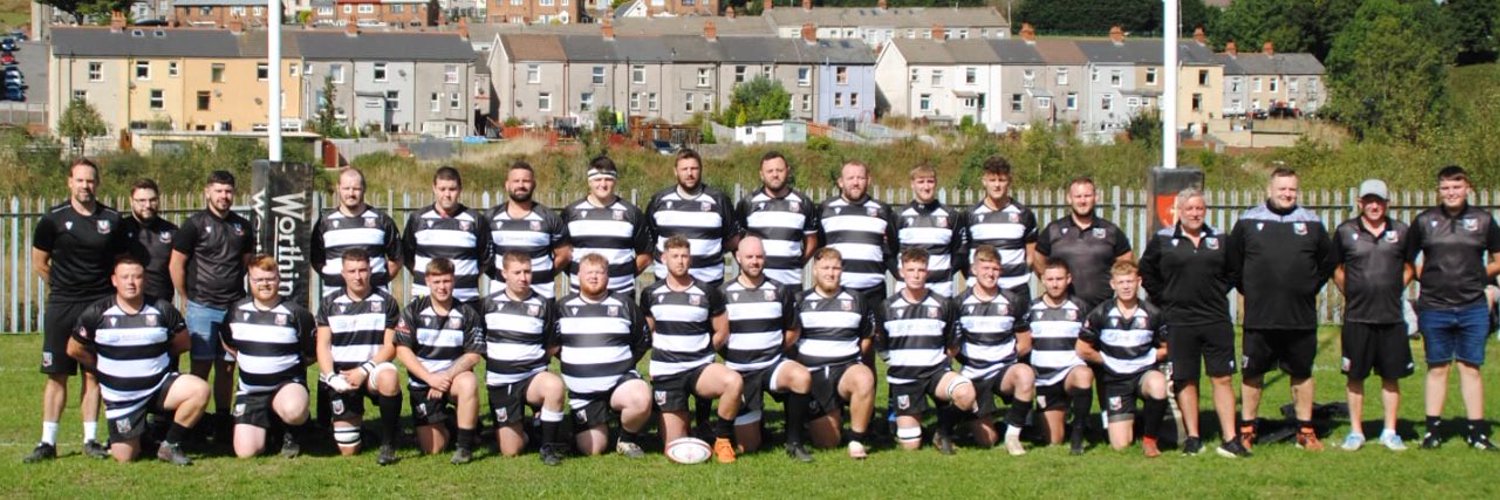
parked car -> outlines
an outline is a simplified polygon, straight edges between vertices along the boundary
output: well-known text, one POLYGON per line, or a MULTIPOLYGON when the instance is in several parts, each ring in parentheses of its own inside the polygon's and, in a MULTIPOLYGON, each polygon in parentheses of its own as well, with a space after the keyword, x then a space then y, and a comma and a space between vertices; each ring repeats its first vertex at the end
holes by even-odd
POLYGON ((0 51, 4 51, 9 52, 19 50, 15 39, 7 37, 7 38, 0 39, 0 51))
POLYGON ((10 37, 18 41, 23 42, 29 40, 29 38, 24 30, 17 29, 10 32, 10 37))
POLYGON ((16 64, 16 59, 12 52, 6 51, 0 54, 0 64, 7 65, 12 65, 16 64))
POLYGON ((26 100, 24 89, 18 86, 13 86, 7 85, 3 93, 4 100, 23 102, 26 100))

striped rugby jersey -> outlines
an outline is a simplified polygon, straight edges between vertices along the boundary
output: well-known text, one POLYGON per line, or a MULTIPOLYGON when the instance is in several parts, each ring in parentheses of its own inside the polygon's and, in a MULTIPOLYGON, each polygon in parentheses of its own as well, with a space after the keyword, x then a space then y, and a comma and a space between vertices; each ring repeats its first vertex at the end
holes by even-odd
POLYGON ((388 273, 387 262, 391 260, 400 261, 401 235, 392 218, 374 207, 366 205, 364 212, 353 216, 347 215, 337 208, 326 212, 315 223, 311 234, 310 251, 310 262, 322 279, 322 295, 332 295, 341 292, 344 284, 341 274, 343 253, 356 248, 365 250, 370 256, 371 282, 373 286, 388 291, 391 278, 388 273))
POLYGON ((570 294, 560 299, 557 329, 560 346, 559 358, 561 362, 563 379, 569 391, 571 408, 575 410, 583 408, 591 401, 605 396, 630 374, 635 373, 636 358, 651 346, 646 324, 638 305, 623 293, 611 293, 599 302, 589 301, 579 294, 570 294))
MULTIPOLYGON (((429 296, 415 298, 403 311, 395 328, 395 344, 411 349, 425 369, 431 373, 438 373, 449 369, 463 355, 471 353, 483 355, 484 351, 484 329, 481 315, 470 306, 455 300, 446 314, 438 314, 429 296)), ((427 388, 427 383, 409 372, 409 386, 414 389, 427 388)))
POLYGON ((455 270, 453 296, 461 302, 472 302, 480 297, 479 285, 483 266, 488 265, 490 246, 488 220, 476 211, 459 204, 452 215, 442 214, 434 205, 412 212, 406 223, 401 254, 411 277, 411 296, 426 296, 428 292, 425 282, 425 269, 429 262, 436 258, 447 258, 453 263, 455 270))
POLYGON ((955 342, 959 346, 958 359, 962 367, 961 374, 969 379, 978 380, 993 376, 1006 367, 1018 362, 1016 334, 1030 330, 1027 316, 1028 302, 1014 292, 1001 288, 998 295, 985 299, 978 296, 976 288, 971 288, 955 300, 957 319, 955 342))
POLYGON ((653 379, 680 374, 713 362, 715 354, 712 343, 713 328, 711 319, 726 312, 724 300, 718 289, 710 287, 695 279, 687 289, 679 291, 672 289, 667 280, 657 281, 642 291, 640 299, 642 314, 654 324, 651 341, 652 349, 649 370, 653 379))
MULTIPOLYGON (((961 214, 937 200, 924 204, 914 200, 901 209, 896 215, 898 240, 902 250, 915 247, 924 249, 929 253, 927 282, 929 289, 946 297, 953 297, 955 278, 964 253, 960 234, 963 223, 961 214)), ((899 272, 893 273, 899 278, 899 272)))
POLYGON ((583 257, 589 254, 601 254, 609 263, 609 291, 634 294, 637 271, 635 261, 637 255, 650 252, 651 244, 648 221, 638 208, 618 196, 615 201, 606 207, 596 206, 587 197, 576 202, 563 209, 563 219, 566 223, 573 249, 573 255, 569 266, 570 288, 574 293, 578 292, 578 267, 583 257))
POLYGON ((1085 364, 1077 353, 1076 345, 1086 312, 1080 302, 1070 296, 1058 307, 1049 306, 1041 296, 1032 301, 1028 313, 1028 320, 1032 337, 1032 347, 1030 363, 1036 372, 1036 386, 1047 386, 1063 383, 1070 369, 1085 364))
POLYGON ((519 383, 548 368, 549 359, 547 353, 548 348, 557 345, 559 339, 556 330, 559 312, 554 301, 534 293, 524 299, 516 299, 509 296, 504 289, 487 297, 484 302, 486 384, 492 386, 519 383))
POLYGON ((821 240, 825 246, 839 250, 843 260, 842 286, 861 292, 885 286, 887 269, 893 269, 898 250, 898 238, 891 210, 883 204, 867 196, 860 200, 850 201, 838 196, 825 202, 820 209, 821 240))
POLYGON ((385 332, 398 324, 400 313, 394 298, 387 293, 379 290, 373 290, 371 294, 362 300, 355 300, 346 293, 325 297, 316 316, 317 326, 328 327, 331 333, 334 370, 339 371, 351 369, 373 358, 385 342, 385 332))
POLYGON ((316 321, 312 314, 297 304, 284 300, 274 307, 264 310, 257 306, 252 298, 245 298, 233 305, 229 311, 222 337, 224 343, 237 351, 238 394, 242 395, 263 393, 275 390, 282 385, 291 383, 305 384, 306 368, 315 362, 316 321))
POLYGON ((730 334, 724 354, 725 365, 741 373, 770 368, 783 359, 786 328, 794 323, 796 312, 796 294, 787 286, 770 279, 763 279, 760 285, 752 288, 736 279, 725 284, 721 289, 729 322, 730 334))
POLYGON ((966 275, 973 276, 967 265, 972 262, 972 253, 978 246, 987 244, 995 247, 1000 257, 1001 265, 1000 287, 1009 290, 1016 290, 1029 284, 1031 270, 1028 266, 1027 244, 1036 243, 1038 229, 1035 215, 1030 208, 1013 200, 1004 207, 997 209, 990 207, 986 201, 982 200, 969 210, 961 234, 961 245, 966 253, 964 271, 966 275))
POLYGON ((880 326, 880 347, 887 355, 887 382, 892 385, 909 384, 950 371, 950 360, 946 350, 954 335, 954 319, 951 301, 945 296, 929 292, 919 301, 915 303, 908 299, 903 290, 887 299, 876 312, 876 324, 880 326))
POLYGON ((800 329, 796 360, 810 369, 841 366, 858 362, 861 356, 860 343, 871 336, 873 321, 861 295, 846 290, 841 287, 832 297, 824 297, 814 288, 801 293, 798 300, 795 326, 800 329))
POLYGON ((1157 350, 1166 342, 1167 331, 1163 316, 1157 308, 1144 300, 1138 301, 1138 306, 1132 315, 1126 317, 1119 308, 1116 301, 1110 300, 1096 307, 1086 318, 1079 338, 1095 347, 1103 357, 1103 378, 1115 380, 1128 379, 1152 369, 1157 363, 1157 350))
POLYGON ((488 213, 493 256, 493 261, 488 270, 497 283, 503 283, 503 257, 507 252, 518 251, 531 256, 532 276, 532 287, 535 292, 549 299, 555 297, 555 279, 558 273, 553 256, 553 249, 569 240, 568 228, 556 212, 538 203, 534 203, 532 210, 523 217, 517 218, 510 216, 507 202, 492 207, 488 213))
POLYGON ((675 185, 653 195, 646 209, 646 218, 651 225, 651 232, 654 236, 654 273, 658 281, 667 277, 667 269, 661 258, 664 242, 672 236, 681 235, 689 240, 692 259, 689 271, 693 278, 715 287, 724 280, 724 254, 727 249, 727 239, 739 231, 729 199, 724 193, 712 187, 704 185, 697 196, 684 196, 675 185))
POLYGON ((762 238, 765 255, 765 277, 782 284, 801 288, 803 282, 805 240, 807 236, 816 236, 819 231, 818 207, 802 193, 789 189, 786 195, 778 198, 761 189, 740 200, 736 210, 739 225, 747 233, 762 238))
POLYGON ((98 380, 108 420, 130 415, 147 405, 162 387, 175 362, 170 351, 173 335, 186 332, 185 320, 170 303, 160 300, 144 303, 137 313, 128 313, 119 305, 114 295, 93 303, 78 317, 78 327, 72 338, 96 356, 95 374, 98 380))

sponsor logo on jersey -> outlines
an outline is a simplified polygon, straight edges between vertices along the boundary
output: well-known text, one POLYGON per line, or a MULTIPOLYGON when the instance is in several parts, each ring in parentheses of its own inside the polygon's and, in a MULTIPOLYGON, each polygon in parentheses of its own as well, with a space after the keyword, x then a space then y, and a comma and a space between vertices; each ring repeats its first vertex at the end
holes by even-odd
POLYGON ((110 234, 112 228, 111 221, 107 220, 100 220, 96 221, 96 225, 97 231, 101 234, 110 234))
POLYGON ((1307 223, 1297 222, 1293 224, 1294 233, 1298 235, 1308 235, 1308 230, 1306 224, 1307 223))

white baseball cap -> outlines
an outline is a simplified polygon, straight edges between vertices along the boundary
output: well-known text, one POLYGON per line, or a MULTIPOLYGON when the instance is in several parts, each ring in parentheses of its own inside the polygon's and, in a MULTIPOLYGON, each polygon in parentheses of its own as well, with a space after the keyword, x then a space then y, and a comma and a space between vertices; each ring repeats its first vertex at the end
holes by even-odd
POLYGON ((1362 182, 1359 188, 1359 197, 1363 198, 1367 196, 1376 196, 1383 200, 1389 200, 1389 196, 1387 186, 1382 180, 1376 179, 1367 179, 1362 182))

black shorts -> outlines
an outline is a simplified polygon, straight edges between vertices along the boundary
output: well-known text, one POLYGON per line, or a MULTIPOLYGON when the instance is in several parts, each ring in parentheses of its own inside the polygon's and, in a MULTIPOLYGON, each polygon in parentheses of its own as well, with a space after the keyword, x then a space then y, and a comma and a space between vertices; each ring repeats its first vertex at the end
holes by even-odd
POLYGON ((236 394, 232 414, 236 424, 249 425, 269 430, 273 421, 279 420, 272 407, 273 398, 286 386, 291 384, 306 385, 300 380, 277 385, 273 390, 252 394, 236 394))
POLYGON ((408 385, 409 398, 414 424, 418 426, 438 425, 444 423, 455 415, 454 404, 450 399, 452 393, 447 393, 437 399, 431 399, 427 397, 429 391, 427 387, 417 387, 408 385))
POLYGON ((1141 388, 1145 375, 1158 370, 1152 369, 1130 377, 1106 379, 1101 387, 1103 399, 1103 409, 1110 423, 1133 420, 1137 409, 1137 401, 1141 396, 1141 388))
POLYGON ((94 301, 90 300, 77 302, 48 300, 45 306, 45 319, 43 325, 43 340, 40 372, 46 374, 61 374, 74 375, 78 373, 78 363, 67 354, 67 344, 78 326, 78 318, 94 301))
POLYGON ((525 409, 530 406, 534 413, 540 406, 528 404, 526 397, 529 387, 537 375, 533 375, 516 383, 488 386, 487 388, 491 409, 497 426, 505 426, 525 422, 525 409))
MULTIPOLYGON (((168 373, 159 387, 149 398, 145 404, 128 413, 107 419, 110 443, 120 443, 140 438, 146 429, 146 418, 148 414, 165 412, 164 404, 169 390, 178 377, 178 373, 168 373)), ((110 403, 106 402, 106 413, 108 415, 110 403)))
POLYGON ((929 407, 928 402, 929 397, 934 398, 934 406, 936 406, 936 396, 939 390, 944 389, 940 385, 942 377, 950 371, 944 370, 931 375, 925 376, 912 383, 906 384, 889 384, 888 388, 889 396, 889 408, 893 409, 898 416, 908 416, 921 418, 929 407))
POLYGON ((743 382, 739 417, 764 410, 764 395, 769 392, 778 403, 784 401, 787 391, 783 388, 771 388, 775 376, 786 361, 783 360, 764 368, 747 372, 740 372, 743 382))
POLYGON ((652 376, 653 399, 660 412, 674 412, 685 411, 689 409, 689 399, 695 395, 695 389, 697 382, 709 365, 705 364, 686 371, 668 376, 652 376))
POLYGON ((614 387, 600 397, 594 398, 585 398, 573 397, 570 401, 570 406, 575 418, 575 428, 577 432, 583 432, 597 426, 606 424, 611 413, 610 401, 614 393, 620 386, 629 381, 641 379, 640 375, 633 370, 620 376, 614 387))
POLYGON ((823 416, 835 411, 840 411, 849 403, 838 394, 838 385, 847 371, 854 364, 833 365, 811 370, 811 398, 809 416, 823 416))
POLYGON ((1342 352, 1341 369, 1352 381, 1364 380, 1373 371, 1386 379, 1397 379, 1407 377, 1414 373, 1414 361, 1405 323, 1378 324, 1360 323, 1344 323, 1341 335, 1342 352))
POLYGON ((1318 346, 1316 329, 1295 329, 1291 330, 1277 329, 1245 329, 1244 334, 1242 369, 1245 377, 1257 377, 1278 368, 1295 379, 1311 378, 1314 360, 1318 346))
POLYGON ((379 405, 379 394, 367 387, 370 381, 366 383, 350 391, 341 393, 330 388, 319 391, 320 396, 328 398, 333 421, 339 421, 358 420, 362 419, 365 411, 365 401, 379 405))
POLYGON ((1225 322, 1215 324, 1183 326, 1176 326, 1171 329, 1171 334, 1168 338, 1168 360, 1171 364, 1172 381, 1198 381, 1205 367, 1208 376, 1213 377, 1229 376, 1235 373, 1234 350, 1234 330, 1232 324, 1225 322))
POLYGON ((1066 391, 1066 381, 1048 385, 1039 385, 1035 387, 1036 393, 1036 403, 1038 408, 1044 411, 1059 410, 1063 410, 1068 407, 1071 399, 1066 391))
POLYGON ((976 416, 987 419, 999 411, 995 401, 997 395, 1001 400, 1007 407, 1016 404, 1012 394, 1004 394, 1001 390, 1003 380, 1009 370, 1016 366, 1016 364, 1009 364, 989 377, 971 380, 974 386, 977 405, 976 416))

